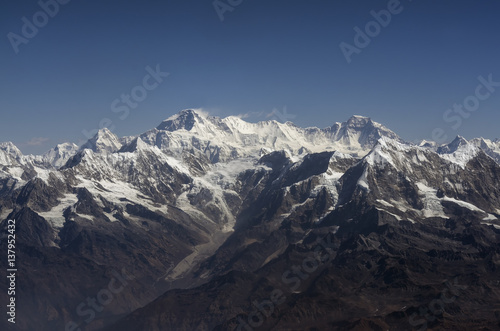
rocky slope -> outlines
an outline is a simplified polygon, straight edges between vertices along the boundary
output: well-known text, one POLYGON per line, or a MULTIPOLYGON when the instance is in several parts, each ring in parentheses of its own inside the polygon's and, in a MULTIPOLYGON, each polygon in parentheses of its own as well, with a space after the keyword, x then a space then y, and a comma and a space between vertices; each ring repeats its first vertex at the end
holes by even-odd
MULTIPOLYGON (((71 329, 73 323, 86 330, 195 330, 272 329, 405 330, 426 327, 438 329, 498 329, 499 297, 500 173, 498 142, 482 139, 466 140, 460 137, 448 145, 427 144, 420 147, 403 142, 395 133, 368 118, 358 116, 324 129, 296 127, 293 123, 264 122, 248 123, 236 117, 216 118, 201 111, 185 110, 138 136, 120 139, 105 128, 79 149, 70 144, 60 145, 42 156, 24 156, 12 143, 0 143, 0 188, 1 248, 6 248, 6 219, 17 219, 17 251, 19 263, 19 302, 31 302, 19 305, 19 330, 71 329), (124 287, 109 299, 100 293, 120 281, 124 287), (259 313, 262 301, 273 304, 259 313), (101 305, 91 305, 94 296, 101 305), (444 309, 435 309, 439 299, 444 309)), ((6 281, 0 282, 0 300, 6 300, 6 281)))
POLYGON ((270 330, 440 330, 495 330, 499 328, 500 262, 500 207, 499 166, 482 151, 468 145, 455 151, 455 158, 416 147, 411 147, 384 138, 361 162, 350 164, 329 154, 311 154, 317 169, 308 165, 301 170, 299 164, 287 168, 283 159, 273 157, 275 167, 267 180, 269 188, 261 191, 262 196, 236 224, 238 229, 196 273, 198 277, 214 277, 202 287, 167 292, 149 305, 135 312, 108 330, 249 330, 253 329, 270 330), (345 172, 330 185, 324 187, 321 182, 339 170, 345 172), (311 171, 304 178, 295 176, 295 170, 311 171))

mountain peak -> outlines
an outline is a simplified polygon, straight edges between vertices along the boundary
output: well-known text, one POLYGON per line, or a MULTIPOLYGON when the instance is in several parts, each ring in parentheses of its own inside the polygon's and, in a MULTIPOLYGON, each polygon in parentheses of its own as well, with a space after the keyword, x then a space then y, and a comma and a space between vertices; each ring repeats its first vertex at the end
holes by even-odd
POLYGON ((159 130, 171 131, 176 131, 181 129, 185 129, 186 131, 190 131, 193 127, 197 121, 203 122, 203 118, 206 118, 207 114, 200 110, 186 109, 168 118, 161 123, 157 128, 159 130))
POLYGON ((334 131, 336 141, 341 141, 346 144, 351 144, 358 145, 363 149, 370 149, 377 144, 377 142, 381 137, 386 137, 400 141, 402 140, 392 131, 380 124, 372 121, 369 117, 354 115, 345 122, 332 126, 332 130, 334 131))
POLYGON ((437 151, 440 154, 450 154, 455 152, 461 147, 469 144, 469 142, 463 137, 459 135, 452 141, 452 142, 446 145, 439 147, 437 151))
POLYGON ((23 155, 21 151, 11 142, 3 142, 1 143, 0 144, 0 165, 7 165, 16 164, 16 163, 20 162, 23 157, 23 155))
POLYGON ((62 143, 57 145, 42 155, 42 160, 47 163, 55 167, 60 167, 64 165, 70 157, 72 157, 79 149, 77 145, 73 143, 62 143))
POLYGON ((119 140, 117 136, 108 129, 104 128, 98 131, 94 137, 90 139, 80 148, 81 150, 86 149, 90 149, 95 152, 114 152, 120 149, 122 145, 119 140))
POLYGON ((437 147, 437 143, 433 141, 429 141, 424 139, 417 143, 418 146, 421 147, 432 149, 437 147))
POLYGON ((22 152, 19 150, 15 144, 9 141, 7 142, 1 142, 0 145, 0 150, 4 151, 5 153, 13 155, 17 157, 20 156, 22 156, 22 152))
POLYGON ((352 119, 361 119, 370 120, 370 117, 365 116, 361 115, 353 115, 349 118, 352 119))
POLYGON ((462 136, 458 135, 457 136, 453 141, 452 143, 455 142, 465 143, 469 142, 462 136))
POLYGON ((354 115, 350 117, 346 123, 348 127, 359 128, 359 127, 363 127, 370 123, 371 121, 372 120, 368 117, 358 115, 354 115))

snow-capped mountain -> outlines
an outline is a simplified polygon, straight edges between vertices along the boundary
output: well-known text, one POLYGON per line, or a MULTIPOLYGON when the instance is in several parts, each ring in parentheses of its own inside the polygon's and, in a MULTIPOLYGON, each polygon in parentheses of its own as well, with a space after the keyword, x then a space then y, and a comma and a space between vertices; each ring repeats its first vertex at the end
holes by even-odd
POLYGON ((460 136, 457 136, 452 142, 446 145, 441 146, 437 148, 437 152, 440 154, 451 154, 455 152, 460 148, 464 146, 468 145, 468 141, 464 138, 460 136))
POLYGON ((1 143, 0 144, 0 164, 4 166, 9 166, 16 165, 23 162, 22 161, 23 156, 21 151, 11 142, 3 142, 1 143))
POLYGON ((173 155, 180 155, 186 151, 204 154, 212 163, 229 161, 236 158, 261 155, 278 150, 285 150, 292 156, 298 156, 313 152, 335 150, 359 156, 365 155, 373 146, 379 138, 385 136, 400 140, 398 136, 390 130, 366 117, 354 116, 345 123, 336 123, 330 127, 324 129, 310 128, 303 129, 290 122, 282 123, 275 121, 267 121, 255 123, 248 123, 237 117, 232 116, 224 118, 213 117, 201 111, 185 110, 165 120, 156 128, 145 133, 140 136, 143 141, 173 155))
POLYGON ((52 149, 42 155, 42 164, 50 165, 53 167, 58 168, 64 165, 70 157, 71 157, 77 152, 79 148, 76 144, 72 143, 63 143, 57 145, 52 149))
MULTIPOLYGON (((27 317, 20 330, 64 328, 71 321, 93 330, 107 326, 140 307, 145 307, 111 326, 109 330, 209 330, 237 329, 240 318, 252 313, 252 300, 265 300, 268 288, 283 288, 282 273, 306 258, 316 242, 330 235, 333 264, 319 266, 286 295, 286 303, 264 322, 263 329, 312 328, 325 329, 361 325, 383 328, 409 329, 407 320, 428 298, 431 302, 443 281, 468 269, 462 280, 473 284, 467 294, 470 303, 452 311, 454 317, 475 313, 480 305, 485 314, 475 319, 489 327, 495 313, 490 309, 499 296, 481 296, 480 288, 487 288, 490 293, 499 293, 500 247, 500 142, 480 138, 469 141, 461 137, 442 147, 428 141, 417 146, 405 142, 392 131, 366 117, 356 116, 326 128, 300 128, 290 122, 265 121, 251 124, 237 117, 218 118, 198 110, 185 110, 161 122, 157 127, 134 137, 121 138, 104 128, 80 148, 73 144, 61 144, 42 156, 25 156, 11 143, 0 143, 0 218, 5 229, 7 219, 17 219, 21 282, 30 286, 20 288, 19 298, 35 304, 19 308, 27 317), (115 271, 124 269, 135 278, 91 324, 75 309, 84 298, 106 287, 115 271), (418 288, 417 293, 401 295, 401 288, 418 288), (340 289, 355 289, 364 299, 340 289), (436 268, 434 258, 444 266, 436 268)), ((0 298, 4 296, 7 283, 0 283, 0 298)))
POLYGON ((500 140, 496 139, 495 141, 492 141, 488 139, 480 138, 475 138, 470 141, 470 143, 480 148, 486 153, 498 162, 500 162, 500 140))
POLYGON ((99 130, 96 135, 85 143, 79 150, 90 149, 95 152, 114 152, 119 150, 122 146, 122 145, 117 136, 110 131, 106 128, 102 128, 104 129, 99 130))

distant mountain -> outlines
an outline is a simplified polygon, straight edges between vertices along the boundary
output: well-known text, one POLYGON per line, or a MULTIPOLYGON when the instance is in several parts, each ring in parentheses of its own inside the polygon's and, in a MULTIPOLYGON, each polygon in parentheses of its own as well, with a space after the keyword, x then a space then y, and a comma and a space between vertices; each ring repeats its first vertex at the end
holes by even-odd
POLYGON ((0 164, 5 166, 9 166, 18 164, 22 162, 22 158, 23 156, 20 150, 11 142, 3 142, 1 143, 0 144, 0 164))
POLYGON ((497 139, 494 141, 482 138, 475 138, 470 141, 470 143, 480 148, 487 154, 497 161, 498 162, 500 162, 500 141, 497 139))
MULTIPOLYGON (((18 296, 19 330, 71 329, 72 322, 86 330, 243 330, 251 328, 267 330, 410 330, 425 326, 431 329, 498 329, 498 301, 500 297, 500 142, 481 138, 468 141, 460 136, 446 146, 424 141, 417 146, 403 141, 394 132, 366 117, 356 116, 326 128, 300 128, 290 122, 265 121, 251 124, 237 117, 218 118, 196 110, 184 110, 138 136, 120 138, 104 128, 84 145, 60 144, 42 156, 23 155, 12 143, 0 143, 0 226, 3 230, 0 245, 6 252, 7 219, 17 219, 18 296), (448 288, 451 281, 462 286, 452 292, 455 299, 444 302, 443 312, 421 313, 448 288), (275 289, 283 293, 271 311, 259 312, 259 304, 269 299, 275 289), (118 281, 124 286, 107 301, 103 291, 118 281), (96 296, 101 306, 93 306, 86 300, 96 296)), ((8 301, 6 279, 0 282, 0 299, 8 301)), ((5 260, 0 261, 0 268, 7 268, 5 260)))
POLYGON ((90 149, 94 152, 114 152, 119 150, 122 146, 122 145, 117 136, 110 131, 106 128, 105 128, 98 131, 96 135, 85 143, 80 149, 81 150, 86 149, 90 149))
POLYGON ((295 156, 327 150, 336 150, 361 156, 367 153, 380 137, 386 136, 394 139, 401 140, 395 133, 366 117, 355 116, 344 123, 336 123, 332 126, 325 129, 311 128, 300 128, 290 122, 282 123, 274 121, 267 121, 256 123, 248 123, 237 117, 231 116, 223 119, 207 115, 206 113, 192 110, 185 110, 167 119, 156 128, 140 135, 141 139, 148 144, 153 145, 170 154, 178 156, 186 151, 204 154, 212 163, 225 162, 236 158, 260 155, 277 150, 284 150, 295 156))
POLYGON ((457 136, 452 142, 446 145, 441 146, 437 148, 437 152, 440 154, 450 154, 455 152, 460 148, 468 145, 468 141, 464 138, 460 136, 457 136))

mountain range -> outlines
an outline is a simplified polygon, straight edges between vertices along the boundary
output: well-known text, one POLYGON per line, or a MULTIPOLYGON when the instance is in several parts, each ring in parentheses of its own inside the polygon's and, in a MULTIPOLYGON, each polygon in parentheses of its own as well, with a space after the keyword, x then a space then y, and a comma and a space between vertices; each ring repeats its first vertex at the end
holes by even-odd
MULTIPOLYGON (((396 133, 367 117, 357 116, 325 128, 301 128, 290 122, 265 121, 251 124, 237 117, 216 118, 200 110, 184 110, 142 134, 121 138, 104 128, 82 146, 69 143, 60 144, 43 155, 23 155, 12 142, 0 143, 0 247, 7 252, 7 220, 16 219, 16 249, 18 265, 18 319, 14 328, 3 319, 0 324, 3 330, 294 330, 500 330, 500 141, 481 138, 467 140, 460 136, 445 146, 426 141, 416 144, 405 142, 396 133), (123 284, 119 291, 110 284, 123 284)), ((0 302, 7 302, 7 279, 0 281, 0 302)), ((0 267, 6 271, 8 262, 3 258, 0 267)))

